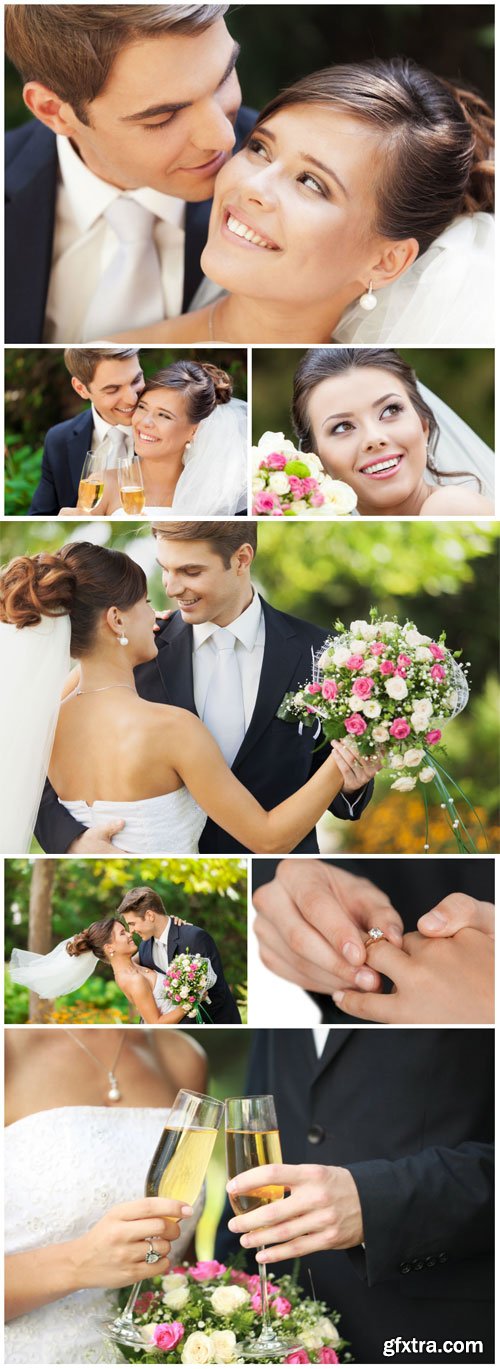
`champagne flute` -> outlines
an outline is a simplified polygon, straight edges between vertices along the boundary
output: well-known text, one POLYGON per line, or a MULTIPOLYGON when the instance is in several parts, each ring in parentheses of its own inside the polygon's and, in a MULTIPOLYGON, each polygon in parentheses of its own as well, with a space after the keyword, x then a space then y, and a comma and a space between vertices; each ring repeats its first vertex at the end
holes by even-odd
POLYGON ((101 500, 104 488, 104 482, 105 462, 100 444, 95 452, 89 451, 86 455, 79 483, 77 507, 86 513, 92 512, 101 500))
POLYGON ((118 460, 117 474, 121 505, 126 515, 140 515, 144 509, 145 497, 140 459, 134 452, 133 456, 118 460))
MULTIPOLYGON (((212 1097, 181 1089, 177 1094, 149 1168, 145 1183, 145 1197, 170 1197, 193 1206, 201 1190, 224 1111, 224 1103, 212 1097)), ((134 1309, 143 1280, 134 1285, 122 1313, 105 1327, 106 1335, 114 1342, 132 1346, 145 1346, 140 1331, 133 1323, 134 1309)))
MULTIPOLYGON (((228 1177, 233 1178, 240 1173, 259 1166, 282 1162, 281 1146, 273 1095, 257 1095, 244 1098, 231 1098, 226 1100, 226 1153, 228 1177)), ((291 1341, 276 1332, 271 1322, 268 1297, 266 1266, 259 1261, 260 1286, 262 1314, 262 1330, 257 1340, 248 1340, 239 1347, 251 1362, 269 1359, 281 1359, 283 1355, 298 1347, 296 1342, 291 1341)), ((280 1185, 263 1185, 241 1194, 229 1193, 229 1199, 235 1215, 243 1215, 262 1206, 280 1199, 284 1196, 284 1187, 280 1185)))

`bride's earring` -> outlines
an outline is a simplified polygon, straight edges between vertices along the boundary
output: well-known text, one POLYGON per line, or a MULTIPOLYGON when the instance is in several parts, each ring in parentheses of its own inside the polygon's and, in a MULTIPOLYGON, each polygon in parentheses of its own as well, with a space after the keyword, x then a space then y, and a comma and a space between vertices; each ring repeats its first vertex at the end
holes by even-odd
POLYGON ((128 643, 128 639, 122 632, 122 634, 118 639, 119 644, 125 647, 128 643))
POLYGON ((359 304, 362 309, 367 312, 370 312, 376 308, 377 304, 377 299, 375 294, 373 291, 373 284, 370 279, 368 292, 365 292, 359 299, 359 304))

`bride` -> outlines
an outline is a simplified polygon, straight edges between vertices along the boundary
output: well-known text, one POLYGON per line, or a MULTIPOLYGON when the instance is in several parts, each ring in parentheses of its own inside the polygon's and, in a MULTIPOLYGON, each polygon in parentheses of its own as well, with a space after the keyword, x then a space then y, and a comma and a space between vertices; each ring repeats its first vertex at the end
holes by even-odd
MULTIPOLYGON (((182 359, 174 362, 146 380, 132 419, 135 452, 139 458, 146 502, 144 514, 151 518, 160 518, 171 512, 177 515, 231 516, 246 509, 247 499, 247 408, 243 401, 232 399, 232 382, 229 374, 212 364, 182 359)), ((98 516, 122 514, 117 471, 112 469, 105 474, 103 495, 93 513, 98 516)), ((82 510, 62 508, 59 517, 66 517, 82 510)))
POLYGON ((5 1362, 10 1363, 109 1363, 121 1361, 121 1354, 101 1337, 100 1324, 116 1314, 116 1291, 152 1274, 145 1260, 145 1238, 155 1236, 155 1251, 162 1255, 153 1272, 166 1276, 170 1265, 192 1256, 194 1232, 204 1201, 199 1197, 192 1216, 182 1215, 180 1201, 142 1197, 148 1168, 179 1087, 206 1093, 207 1071, 204 1052, 192 1037, 109 1027, 78 1030, 40 1028, 7 1032, 5 1121, 6 1303, 5 1362), (111 1073, 116 1079, 118 1099, 109 1098, 111 1073))
POLYGON ((315 451, 328 474, 349 484, 357 494, 359 514, 383 517, 392 516, 488 515, 494 513, 494 454, 450 408, 418 382, 412 367, 395 351, 387 349, 330 347, 310 349, 302 358, 294 376, 292 410, 295 431, 303 451, 315 451), (463 462, 466 469, 455 468, 463 462))
POLYGON ((304 786, 268 813, 234 776, 206 727, 189 710, 142 700, 135 689, 134 667, 155 658, 154 611, 147 598, 147 582, 142 568, 123 553, 83 542, 65 545, 58 553, 16 557, 0 574, 0 618, 4 649, 4 682, 9 695, 4 705, 5 731, 4 781, 1 792, 2 850, 11 853, 28 849, 47 768, 60 803, 88 828, 116 818, 125 820, 118 847, 132 853, 195 853, 208 814, 246 848, 264 853, 289 851, 312 829, 349 776, 341 770, 348 743, 334 743, 335 749, 304 786), (69 668, 70 653, 80 664, 79 683, 60 705, 60 696, 69 668))
POLYGON ((207 244, 201 258, 204 275, 227 293, 196 312, 133 332, 133 341, 194 341, 318 343, 329 341, 391 343, 396 333, 411 345, 493 345, 493 159, 493 119, 485 102, 475 94, 452 85, 404 58, 330 67, 300 80, 267 104, 244 148, 227 163, 217 177, 207 244))
MULTIPOLYGON (((181 1022, 189 1012, 190 1003, 177 1007, 165 998, 163 987, 164 975, 137 962, 137 948, 133 937, 120 919, 111 917, 103 921, 96 922, 69 940, 65 939, 46 956, 17 949, 13 950, 9 968, 12 982, 25 985, 44 999, 70 993, 82 986, 92 973, 99 958, 111 965, 115 981, 133 1007, 146 1023, 166 1025, 181 1022)), ((209 959, 207 965, 207 987, 205 997, 216 982, 216 977, 209 959)))

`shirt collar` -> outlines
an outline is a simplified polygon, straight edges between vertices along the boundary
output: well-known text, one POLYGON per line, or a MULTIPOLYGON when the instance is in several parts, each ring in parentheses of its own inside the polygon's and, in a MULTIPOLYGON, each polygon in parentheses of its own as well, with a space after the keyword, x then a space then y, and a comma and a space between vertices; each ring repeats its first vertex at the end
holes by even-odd
POLYGON ((57 134, 57 147, 60 176, 69 200, 71 211, 80 233, 86 233, 117 197, 125 193, 143 205, 159 218, 177 228, 184 228, 186 207, 184 201, 147 187, 142 187, 128 193, 102 179, 87 167, 67 137, 57 134))
POLYGON ((91 407, 94 428, 99 442, 102 441, 111 428, 115 427, 127 437, 133 437, 133 430, 131 425, 127 426, 123 424, 112 425, 106 422, 97 411, 93 403, 91 407))
MULTIPOLYGON (((225 626, 248 651, 252 651, 258 642, 263 642, 263 615, 261 602, 258 594, 254 589, 251 603, 235 620, 225 626)), ((219 625, 212 622, 193 624, 193 645, 196 652, 214 633, 219 625)))

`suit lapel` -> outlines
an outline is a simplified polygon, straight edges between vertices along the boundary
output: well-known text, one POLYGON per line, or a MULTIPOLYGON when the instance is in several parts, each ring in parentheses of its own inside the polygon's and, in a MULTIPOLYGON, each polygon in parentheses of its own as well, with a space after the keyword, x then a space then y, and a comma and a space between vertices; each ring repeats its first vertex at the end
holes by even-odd
POLYGON ((348 1029, 331 1027, 322 1053, 319 1059, 314 1051, 315 1057, 311 1082, 313 1084, 317 1082, 321 1075, 330 1065, 342 1051, 350 1037, 353 1035, 353 1029, 348 1029))
POLYGON ((265 622, 265 644, 262 668, 255 708, 247 731, 233 765, 233 769, 239 766, 251 750, 257 743, 275 715, 293 677, 303 649, 299 638, 293 626, 262 599, 265 622))
POLYGON ((92 412, 89 410, 77 417, 68 440, 68 463, 71 482, 74 489, 76 499, 85 456, 91 445, 93 429, 93 423, 92 412), (86 451, 82 451, 85 445, 86 451))
POLYGON ((194 695, 192 657, 192 628, 184 623, 179 612, 168 625, 168 633, 163 636, 158 649, 157 665, 160 673, 167 701, 170 705, 183 708, 196 714, 194 695))
POLYGON ((6 169, 6 263, 5 277, 7 342, 18 342, 42 341, 46 299, 50 274, 57 185, 57 149, 55 135, 43 125, 37 122, 29 129, 17 155, 6 169))
POLYGON ((167 940, 167 953, 169 965, 178 953, 180 946, 180 929, 171 919, 167 940))
POLYGON ((187 312, 190 304, 203 278, 203 274, 200 261, 203 250, 206 244, 209 218, 212 204, 211 199, 198 203, 186 203, 186 213, 183 312, 187 312))

